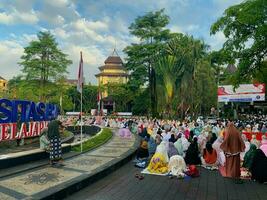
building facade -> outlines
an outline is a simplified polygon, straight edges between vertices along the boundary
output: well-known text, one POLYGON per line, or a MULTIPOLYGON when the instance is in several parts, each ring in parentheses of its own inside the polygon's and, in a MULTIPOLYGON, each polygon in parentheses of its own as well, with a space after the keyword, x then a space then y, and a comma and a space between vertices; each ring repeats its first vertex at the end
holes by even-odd
POLYGON ((0 90, 3 90, 1 91, 6 90, 7 90, 7 80, 0 76, 0 90))
MULTIPOLYGON (((115 50, 114 50, 112 55, 110 56, 104 61, 104 65, 99 67, 100 73, 99 73, 95 75, 97 79, 99 88, 105 88, 106 85, 110 83, 124 84, 127 83, 128 79, 128 73, 123 64, 122 60, 118 55, 115 50)), ((109 113, 115 110, 115 103, 109 95, 107 91, 108 90, 103 89, 105 90, 101 92, 101 108, 103 109, 107 109, 109 113)))

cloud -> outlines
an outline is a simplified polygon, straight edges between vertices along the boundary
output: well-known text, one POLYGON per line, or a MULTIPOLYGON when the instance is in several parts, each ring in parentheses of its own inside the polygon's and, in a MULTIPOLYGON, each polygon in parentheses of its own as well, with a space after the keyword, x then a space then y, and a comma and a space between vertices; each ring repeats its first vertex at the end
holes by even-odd
POLYGON ((98 67, 104 64, 104 60, 106 59, 106 55, 103 55, 102 51, 96 46, 83 46, 73 45, 71 44, 66 46, 63 49, 64 52, 68 54, 70 59, 74 62, 73 63, 72 65, 68 67, 69 75, 70 78, 72 78, 76 79, 77 77, 79 61, 80 57, 79 56, 80 51, 82 51, 83 55, 84 67, 84 75, 86 79, 87 83, 89 81, 94 84, 98 83, 96 81, 95 74, 99 73, 98 67))
POLYGON ((22 72, 20 71, 23 68, 21 67, 16 63, 21 60, 20 59, 20 58, 24 51, 23 47, 15 41, 9 40, 5 40, 0 42, 0 53, 1 57, 0 61, 1 75, 2 76, 6 79, 9 79, 17 75, 22 72))
POLYGON ((223 32, 220 32, 216 33, 217 34, 211 36, 208 40, 208 42, 211 47, 211 49, 216 50, 218 50, 222 48, 223 47, 223 43, 227 40, 226 39, 223 33, 223 32))
POLYGON ((2 12, 0 12, 0 24, 12 25, 13 24, 36 24, 38 21, 38 17, 37 17, 35 12, 32 9, 29 13, 27 12, 18 12, 15 8, 12 13, 2 12))
POLYGON ((60 26, 62 26, 66 23, 68 23, 71 21, 81 18, 80 14, 78 13, 74 4, 74 3, 69 0, 58 0, 54 1, 48 0, 45 0, 41 1, 42 8, 38 11, 38 15, 41 21, 47 22, 48 26, 48 27, 52 28, 60 26))
POLYGON ((101 21, 89 21, 84 18, 83 19, 79 19, 72 23, 71 24, 72 28, 79 30, 79 31, 84 30, 85 32, 96 31, 107 31, 108 29, 108 27, 106 23, 101 21))
POLYGON ((172 31, 170 32, 183 33, 184 33, 184 32, 181 27, 180 27, 177 25, 172 25, 168 28, 172 31))

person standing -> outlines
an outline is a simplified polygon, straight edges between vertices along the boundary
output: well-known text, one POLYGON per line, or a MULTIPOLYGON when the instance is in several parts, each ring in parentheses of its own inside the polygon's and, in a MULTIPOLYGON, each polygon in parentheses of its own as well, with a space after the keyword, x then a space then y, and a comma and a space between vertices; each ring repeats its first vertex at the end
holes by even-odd
POLYGON ((228 177, 230 177, 235 179, 236 183, 241 183, 243 182, 239 180, 241 172, 240 171, 240 153, 244 151, 245 149, 245 145, 240 133, 239 132, 235 127, 233 122, 228 122, 228 126, 225 130, 225 138, 223 142, 220 147, 223 150, 226 157, 225 169, 227 178, 228 177))
POLYGON ((62 123, 58 120, 52 120, 48 125, 48 127, 47 136, 50 142, 50 163, 51 165, 55 164, 59 163, 57 164, 63 165, 62 162, 62 153, 60 135, 60 130, 62 127, 62 123))

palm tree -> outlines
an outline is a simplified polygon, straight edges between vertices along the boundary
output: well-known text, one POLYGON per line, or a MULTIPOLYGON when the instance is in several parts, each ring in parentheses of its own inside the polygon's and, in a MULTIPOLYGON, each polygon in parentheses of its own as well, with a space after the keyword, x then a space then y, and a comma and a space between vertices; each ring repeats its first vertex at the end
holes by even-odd
POLYGON ((167 113, 169 116, 170 118, 171 112, 171 108, 172 102, 174 95, 176 80, 177 76, 176 61, 176 57, 171 55, 167 55, 159 58, 157 64, 156 63, 156 68, 158 73, 162 78, 163 86, 165 89, 166 105, 166 109, 167 113))
POLYGON ((162 83, 165 89, 166 97, 166 110, 169 116, 172 112, 172 105, 175 94, 179 94, 179 105, 176 106, 182 109, 182 117, 185 110, 189 108, 192 103, 193 105, 192 92, 193 82, 195 70, 198 63, 205 53, 206 47, 204 43, 200 40, 196 40, 191 36, 181 34, 177 34, 172 40, 170 40, 167 44, 164 54, 157 59, 156 69, 158 74, 162 79, 162 83))

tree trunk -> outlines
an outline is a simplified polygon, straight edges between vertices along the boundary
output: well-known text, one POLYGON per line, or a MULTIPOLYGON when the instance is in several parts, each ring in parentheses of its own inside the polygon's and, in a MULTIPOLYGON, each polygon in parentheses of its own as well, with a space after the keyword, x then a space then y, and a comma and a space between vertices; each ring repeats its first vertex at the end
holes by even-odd
POLYGON ((155 68, 154 70, 152 66, 151 71, 151 107, 152 115, 153 119, 155 117, 157 117, 157 100, 156 85, 156 77, 155 68))

